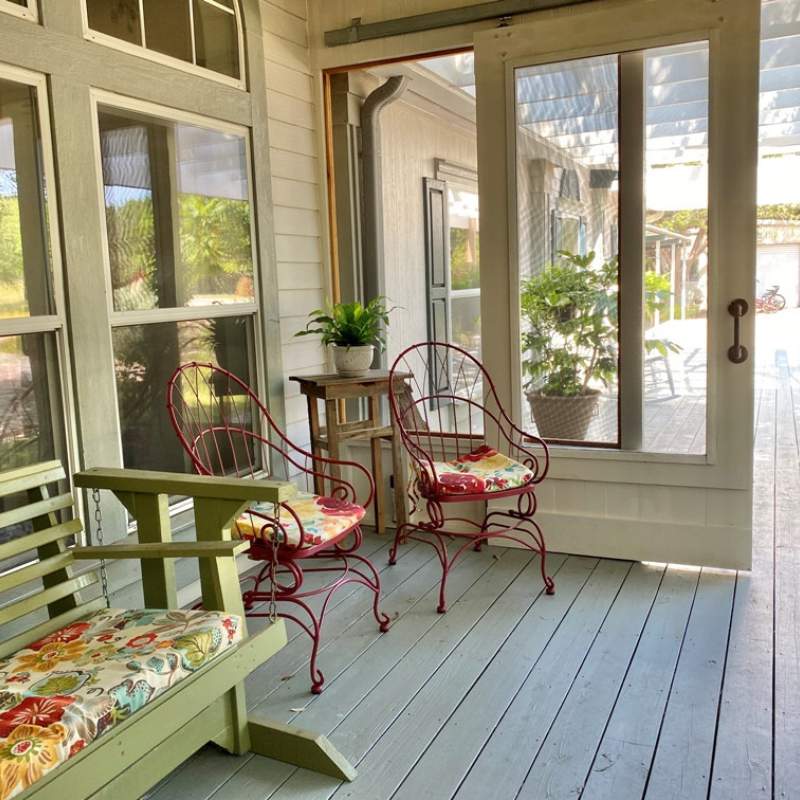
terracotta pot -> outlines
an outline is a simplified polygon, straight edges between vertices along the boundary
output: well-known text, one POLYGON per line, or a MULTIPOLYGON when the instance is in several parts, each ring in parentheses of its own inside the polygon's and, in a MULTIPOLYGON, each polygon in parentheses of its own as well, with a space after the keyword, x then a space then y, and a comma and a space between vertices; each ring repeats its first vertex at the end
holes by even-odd
POLYGON ((372 364, 374 353, 374 346, 372 345, 346 347, 342 346, 332 345, 335 367, 338 374, 344 377, 361 377, 365 375, 372 364))
POLYGON ((545 439, 555 439, 577 441, 585 440, 588 429, 597 411, 600 395, 599 390, 588 390, 587 394, 571 397, 543 395, 537 392, 530 392, 526 394, 530 406, 532 418, 536 424, 539 435, 545 439))

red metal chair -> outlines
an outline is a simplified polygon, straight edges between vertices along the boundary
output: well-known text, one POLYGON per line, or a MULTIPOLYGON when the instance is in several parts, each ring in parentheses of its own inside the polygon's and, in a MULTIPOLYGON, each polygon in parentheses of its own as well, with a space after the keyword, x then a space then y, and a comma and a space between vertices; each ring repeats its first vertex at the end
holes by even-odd
POLYGON ((382 633, 388 629, 391 620, 379 610, 380 577, 369 559, 356 553, 362 541, 361 521, 374 495, 374 482, 369 472, 357 463, 316 456, 293 444, 275 423, 265 406, 245 383, 230 372, 212 364, 192 362, 180 366, 171 377, 167 390, 167 406, 171 422, 196 471, 204 475, 235 475, 239 477, 267 477, 281 465, 286 475, 305 480, 307 490, 314 478, 324 487, 321 496, 307 491, 278 506, 255 504, 237 519, 233 533, 250 541, 249 558, 266 563, 256 575, 248 578, 254 585, 242 592, 247 616, 279 616, 296 622, 312 639, 310 667, 313 694, 321 692, 325 678, 316 665, 323 620, 333 593, 346 584, 359 583, 373 592, 372 611, 382 633), (340 573, 320 587, 303 588, 304 578, 307 573, 340 573), (352 484, 340 476, 343 467, 360 474, 366 488, 360 500, 352 484), (307 621, 282 608, 287 603, 307 615, 307 621), (325 596, 317 612, 307 601, 317 595, 325 596), (255 605, 267 601, 269 610, 256 610, 255 605))
POLYGON ((546 570, 546 547, 541 528, 533 519, 537 505, 535 490, 548 471, 549 455, 544 441, 517 428, 503 408, 491 378, 478 359, 457 346, 429 341, 411 346, 398 355, 390 371, 390 402, 393 417, 415 473, 409 484, 412 521, 398 528, 390 554, 390 563, 395 563, 398 546, 409 538, 433 545, 442 567, 438 612, 446 611, 446 581, 455 561, 470 546, 479 551, 483 543, 491 539, 511 540, 539 554, 541 573, 547 594, 553 594, 556 586, 546 570), (484 512, 482 521, 445 514, 445 509, 457 503, 494 501, 513 497, 509 509, 484 512), (466 540, 449 556, 448 544, 453 538, 466 540))

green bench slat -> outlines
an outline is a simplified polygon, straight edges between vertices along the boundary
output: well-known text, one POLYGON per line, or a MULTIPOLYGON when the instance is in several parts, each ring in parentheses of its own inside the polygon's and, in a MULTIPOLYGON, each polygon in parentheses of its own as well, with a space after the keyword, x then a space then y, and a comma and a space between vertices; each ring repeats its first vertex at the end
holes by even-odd
POLYGON ((0 472, 0 497, 6 496, 39 487, 65 479, 66 477, 63 467, 59 461, 49 461, 16 469, 0 472))
POLYGON ((0 514, 0 529, 13 525, 32 520, 37 518, 73 506, 74 499, 71 493, 66 493, 22 506, 0 514))
POLYGON ((75 561, 71 549, 36 562, 19 569, 0 575, 0 592, 4 592, 24 584, 35 579, 52 573, 68 566, 75 561))
POLYGON ((28 595, 12 602, 0 609, 0 625, 4 625, 27 614, 37 610, 67 596, 97 583, 98 579, 97 573, 93 571, 72 578, 45 590, 28 595))
POLYGON ((13 539, 0 545, 0 562, 24 552, 35 549, 55 541, 79 534, 82 530, 82 525, 79 519, 74 519, 67 522, 13 539))

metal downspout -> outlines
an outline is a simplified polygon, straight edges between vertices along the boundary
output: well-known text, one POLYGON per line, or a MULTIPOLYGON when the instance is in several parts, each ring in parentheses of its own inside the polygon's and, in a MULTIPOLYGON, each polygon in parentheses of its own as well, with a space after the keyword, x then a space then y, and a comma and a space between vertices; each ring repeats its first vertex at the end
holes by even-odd
POLYGON ((407 77, 394 75, 368 95, 361 109, 363 192, 363 283, 365 301, 385 293, 383 217, 382 176, 381 160, 382 156, 380 120, 380 114, 383 109, 402 95, 407 85, 407 77))

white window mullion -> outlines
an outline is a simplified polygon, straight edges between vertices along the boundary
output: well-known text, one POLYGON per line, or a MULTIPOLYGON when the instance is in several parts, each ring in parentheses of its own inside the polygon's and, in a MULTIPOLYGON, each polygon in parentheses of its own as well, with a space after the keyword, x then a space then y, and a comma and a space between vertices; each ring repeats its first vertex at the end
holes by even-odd
POLYGON ((645 200, 644 194, 645 142, 645 118, 644 55, 642 51, 622 53, 619 58, 619 215, 619 273, 620 277, 619 298, 619 375, 620 445, 623 450, 640 450, 643 442, 643 279, 645 200))

